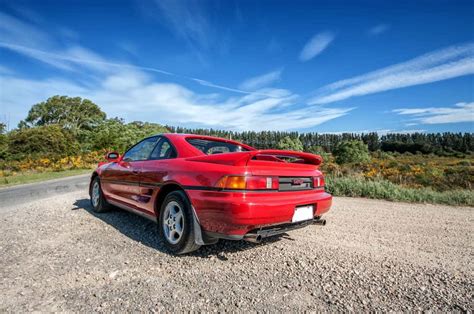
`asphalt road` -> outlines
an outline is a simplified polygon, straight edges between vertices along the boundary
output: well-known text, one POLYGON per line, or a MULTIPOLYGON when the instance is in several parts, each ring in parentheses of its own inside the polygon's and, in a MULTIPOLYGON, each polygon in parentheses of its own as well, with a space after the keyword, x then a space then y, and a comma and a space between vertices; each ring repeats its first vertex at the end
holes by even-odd
POLYGON ((78 190, 87 190, 88 184, 89 184, 90 174, 83 174, 85 175, 74 176, 58 179, 50 180, 42 182, 15 186, 12 187, 0 188, 0 212, 13 209, 17 206, 26 203, 31 202, 50 197, 50 196, 62 194, 78 190))
POLYGON ((324 227, 314 225, 256 244, 240 241, 221 241, 215 245, 203 247, 192 254, 176 257, 167 253, 157 236, 155 224, 141 217, 119 210, 98 215, 92 212, 86 189, 55 195, 32 202, 13 206, 14 210, 0 211, 0 312, 154 312, 223 311, 300 312, 306 311, 405 312, 419 311, 450 312, 472 312, 474 308, 474 208, 398 203, 365 199, 335 198, 333 208, 325 217, 329 223, 324 227))

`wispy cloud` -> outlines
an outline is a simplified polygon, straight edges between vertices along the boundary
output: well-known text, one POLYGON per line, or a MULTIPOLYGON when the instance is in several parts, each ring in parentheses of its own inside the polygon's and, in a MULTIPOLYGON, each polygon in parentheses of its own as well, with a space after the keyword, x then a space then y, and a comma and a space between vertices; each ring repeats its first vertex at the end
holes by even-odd
MULTIPOLYGON (((108 62, 93 52, 80 46, 72 46, 68 48, 51 52, 32 48, 21 45, 7 43, 0 41, 0 48, 4 48, 21 54, 64 70, 78 70, 75 66, 80 65, 88 67, 92 70, 100 71, 104 70, 108 67, 127 67, 127 65, 123 64, 108 62)), ((165 71, 161 71, 162 73, 167 74, 165 71)))
POLYGON ((221 90, 244 94, 259 94, 271 97, 271 94, 260 91, 243 90, 222 85, 201 79, 178 74, 152 67, 142 66, 125 63, 109 62, 93 52, 80 46, 74 46, 63 51, 54 53, 40 50, 18 45, 5 43, 0 41, 0 48, 5 48, 25 55, 64 70, 77 70, 74 66, 79 65, 85 66, 95 71, 99 71, 116 70, 122 68, 157 73, 162 74, 184 80, 191 81, 203 86, 221 90))
POLYGON ((58 32, 61 36, 62 37, 67 40, 75 41, 79 40, 80 36, 79 33, 67 27, 66 27, 60 26, 62 27, 58 27, 58 32))
POLYGON ((260 88, 268 86, 280 80, 282 72, 281 68, 280 70, 276 70, 262 75, 250 78, 246 80, 239 85, 239 88, 243 90, 248 90, 250 91, 260 89, 260 88))
POLYGON ((314 104, 324 104, 339 101, 353 97, 376 93, 384 91, 445 80, 474 73, 474 43, 470 43, 462 45, 453 46, 426 54, 411 60, 359 76, 339 81, 326 86, 316 91, 317 96, 311 99, 309 103, 314 104))
POLYGON ((22 1, 10 1, 8 2, 6 1, 2 3, 2 5, 6 5, 18 15, 23 17, 28 20, 35 23, 40 24, 44 23, 45 19, 39 14, 35 11, 28 7, 27 3, 22 1))
POLYGON ((117 46, 124 51, 133 56, 138 57, 139 55, 138 53, 139 51, 136 45, 129 41, 123 41, 118 43, 117 42, 117 46))
POLYGON ((29 23, 24 22, 10 15, 0 12, 0 20, 2 21, 0 24, 0 37, 2 41, 7 42, 13 42, 17 43, 21 45, 44 46, 48 46, 52 43, 49 35, 39 30, 33 25, 29 23))
POLYGON ((210 19, 209 14, 205 7, 205 3, 201 1, 189 1, 167 0, 160 0, 155 2, 162 17, 161 21, 173 32, 192 46, 198 46, 208 48, 210 43, 210 37, 212 37, 213 31, 209 21, 210 19))
POLYGON ((331 32, 327 31, 315 35, 307 42, 300 54, 299 59, 304 62, 309 60, 313 58, 323 52, 331 43, 335 39, 335 34, 331 32))
POLYGON ((113 62, 109 61, 90 50, 78 45, 71 45, 65 48, 58 46, 53 38, 38 28, 28 23, 23 22, 12 16, 0 12, 0 19, 4 23, 0 23, 0 48, 8 49, 15 52, 48 64, 62 70, 75 71, 83 71, 84 66, 93 72, 116 71, 123 68, 151 72, 165 75, 197 83, 211 88, 245 94, 249 94, 254 92, 230 87, 198 78, 191 77, 152 67, 143 66, 120 62, 113 62), (33 44, 35 48, 31 48, 30 43, 33 44))
POLYGON ((389 30, 390 28, 391 27, 387 24, 379 24, 369 29, 368 32, 369 35, 379 35, 389 30))
MULTIPOLYGON (((0 24, 0 48, 6 48, 29 57, 63 70, 78 70, 71 62, 76 59, 87 59, 92 61, 85 66, 89 66, 94 62, 105 62, 100 57, 91 51, 78 45, 70 45, 65 48, 59 48, 58 42, 50 33, 43 31, 35 24, 29 23, 6 13, 0 12, 0 20, 3 20, 0 24), (35 47, 36 49, 30 48, 35 47)), ((79 36, 77 33, 66 27, 58 26, 55 33, 61 38, 60 43, 65 39, 70 40, 76 40, 79 36)), ((36 15, 36 21, 43 22, 42 16, 36 15)), ((98 69, 100 66, 94 66, 98 69)))
POLYGON ((467 103, 462 102, 450 107, 436 107, 420 108, 398 109, 392 111, 400 115, 406 115, 411 117, 413 121, 415 121, 420 124, 442 124, 449 123, 470 122, 474 122, 474 102, 467 103))

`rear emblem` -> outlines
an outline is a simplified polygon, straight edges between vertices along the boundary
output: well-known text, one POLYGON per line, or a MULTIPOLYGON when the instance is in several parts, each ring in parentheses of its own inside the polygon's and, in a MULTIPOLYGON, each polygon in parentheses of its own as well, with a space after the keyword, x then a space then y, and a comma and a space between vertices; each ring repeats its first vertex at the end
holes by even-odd
POLYGON ((305 182, 301 179, 293 179, 291 183, 293 185, 301 185, 305 182))

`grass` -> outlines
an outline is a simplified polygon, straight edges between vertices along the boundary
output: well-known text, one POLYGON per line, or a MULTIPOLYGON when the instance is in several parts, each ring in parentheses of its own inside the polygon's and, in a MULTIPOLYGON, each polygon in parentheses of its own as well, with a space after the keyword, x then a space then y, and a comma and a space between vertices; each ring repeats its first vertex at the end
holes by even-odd
POLYGON ((41 172, 27 172, 21 173, 6 177, 0 178, 0 187, 4 187, 22 184, 31 183, 49 180, 71 176, 89 173, 91 173, 92 169, 75 169, 71 170, 67 170, 54 172, 53 171, 41 172))
POLYGON ((389 181, 380 179, 376 180, 369 180, 362 177, 351 176, 343 177, 336 177, 329 175, 326 178, 326 186, 328 191, 335 196, 360 197, 398 201, 453 205, 461 205, 474 206, 474 192, 469 190, 454 190, 441 192, 435 191, 430 188, 423 188, 417 189, 404 187, 393 183, 389 181))

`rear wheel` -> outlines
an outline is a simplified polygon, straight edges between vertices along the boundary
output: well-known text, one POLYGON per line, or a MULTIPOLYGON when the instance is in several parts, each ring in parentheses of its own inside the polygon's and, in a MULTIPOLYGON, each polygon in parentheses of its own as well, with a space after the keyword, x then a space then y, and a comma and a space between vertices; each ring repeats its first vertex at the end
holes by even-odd
POLYGON ((168 194, 165 198, 162 204, 160 214, 158 230, 164 244, 168 250, 174 254, 185 254, 196 250, 201 247, 195 243, 193 219, 193 215, 190 202, 182 191, 175 191, 168 194))
POLYGON ((97 175, 92 182, 90 188, 90 196, 91 204, 95 213, 101 213, 109 211, 111 207, 104 198, 100 183, 100 179, 97 175))

